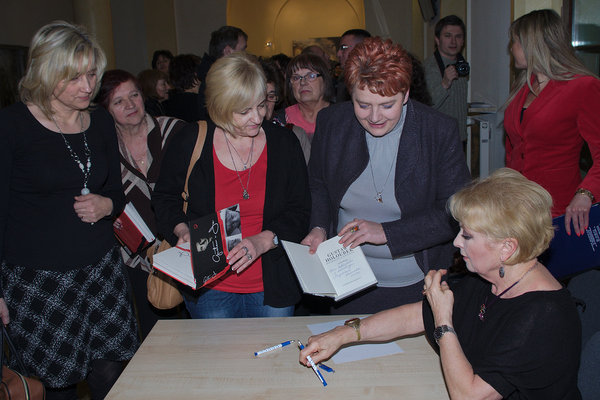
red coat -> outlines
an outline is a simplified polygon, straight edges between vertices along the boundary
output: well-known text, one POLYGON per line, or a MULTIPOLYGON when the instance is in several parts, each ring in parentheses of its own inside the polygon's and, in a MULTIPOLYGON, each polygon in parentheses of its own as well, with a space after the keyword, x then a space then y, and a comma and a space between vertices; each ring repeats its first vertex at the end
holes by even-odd
POLYGON ((505 111, 504 122, 506 133, 506 166, 520 172, 526 177, 540 184, 552 195, 554 205, 552 211, 553 216, 562 215, 579 187, 591 190, 596 199, 600 199, 600 80, 590 76, 586 76, 567 81, 551 80, 538 96, 524 112, 522 122, 520 122, 521 111, 529 90, 529 86, 524 86, 517 94, 505 111), (593 159, 593 166, 582 181, 579 167, 580 153, 584 140, 588 143, 593 159))

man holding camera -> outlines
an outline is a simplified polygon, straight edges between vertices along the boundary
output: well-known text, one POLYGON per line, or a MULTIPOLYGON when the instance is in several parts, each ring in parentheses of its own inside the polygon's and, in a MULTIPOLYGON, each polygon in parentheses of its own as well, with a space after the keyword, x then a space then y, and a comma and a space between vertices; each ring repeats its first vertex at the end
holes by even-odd
POLYGON ((461 53, 465 42, 465 26, 463 21, 455 15, 449 15, 439 20, 435 27, 435 38, 436 50, 433 55, 426 59, 424 64, 427 87, 431 95, 434 108, 456 119, 458 123, 460 137, 463 142, 467 140, 466 123, 468 106, 467 102, 467 82, 470 69, 469 65, 464 59, 461 53))

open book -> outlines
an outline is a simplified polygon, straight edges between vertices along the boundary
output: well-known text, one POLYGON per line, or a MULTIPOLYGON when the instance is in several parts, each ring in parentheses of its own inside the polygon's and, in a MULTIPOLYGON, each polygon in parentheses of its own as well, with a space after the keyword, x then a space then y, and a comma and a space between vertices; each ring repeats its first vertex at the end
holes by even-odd
POLYGON ((588 269, 600 267, 600 204, 596 204, 591 207, 589 217, 589 225, 582 236, 577 236, 571 225, 571 236, 567 235, 565 229, 565 216, 563 215, 553 219, 553 224, 555 227, 555 235, 550 245, 549 249, 540 256, 540 260, 557 279, 563 278, 588 269))
POLYGON ((120 243, 124 245, 131 254, 139 253, 151 245, 154 241, 155 237, 134 206, 130 201, 126 205, 124 210, 114 222, 113 227, 114 232, 120 243))
POLYGON ((241 230, 239 205, 236 205, 191 221, 189 223, 191 242, 174 247, 154 255, 153 260, 153 267, 163 272, 178 281, 194 289, 198 289, 221 278, 230 270, 227 260, 228 249, 232 248, 237 242, 241 241, 241 230))
POLYGON ((360 247, 352 249, 345 247, 339 243, 340 238, 336 236, 320 244, 315 254, 310 254, 307 246, 282 240, 283 246, 289 258, 304 292, 320 296, 334 297, 335 302, 377 283, 376 279, 360 247))

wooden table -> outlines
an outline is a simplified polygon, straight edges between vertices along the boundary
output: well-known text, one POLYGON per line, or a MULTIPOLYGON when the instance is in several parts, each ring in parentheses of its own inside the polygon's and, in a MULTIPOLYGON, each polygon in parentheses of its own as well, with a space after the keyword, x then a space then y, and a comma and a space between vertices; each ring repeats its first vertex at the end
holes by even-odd
POLYGON ((131 361, 108 395, 107 399, 293 399, 371 399, 375 400, 388 399, 448 399, 438 357, 422 335, 397 341, 405 353, 360 361, 337 364, 330 360, 326 363, 336 370, 335 374, 322 372, 329 386, 323 387, 311 369, 299 364, 297 347, 293 345, 254 358, 254 352, 289 339, 298 339, 304 342, 310 335, 308 324, 345 319, 343 316, 313 316, 305 317, 247 319, 165 320, 158 322, 131 361))

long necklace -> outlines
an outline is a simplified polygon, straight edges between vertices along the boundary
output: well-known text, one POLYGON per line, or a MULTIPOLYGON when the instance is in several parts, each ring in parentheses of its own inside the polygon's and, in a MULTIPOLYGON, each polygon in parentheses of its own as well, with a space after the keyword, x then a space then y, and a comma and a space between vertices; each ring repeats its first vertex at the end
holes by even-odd
POLYGON ((487 304, 488 296, 486 296, 484 303, 480 306, 480 310, 478 316, 481 321, 484 321, 486 311, 502 296, 515 286, 530 272, 537 266, 538 262, 537 260, 536 263, 531 267, 515 282, 497 296, 493 298, 489 305, 487 304))
POLYGON ((373 170, 372 163, 370 159, 369 161, 370 169, 372 178, 373 186, 375 190, 376 194, 374 198, 377 202, 382 203, 383 203, 382 194, 391 174, 391 172, 395 163, 393 160, 392 162, 385 181, 381 189, 382 190, 378 190, 376 186, 373 170))
MULTIPOLYGON (((243 183, 240 175, 234 160, 230 147, 230 143, 225 132, 223 132, 224 137, 226 141, 227 147, 237 176, 240 184, 243 190, 242 195, 243 199, 248 200, 250 197, 248 191, 251 172, 251 169, 248 170, 248 176, 246 185, 245 187, 243 183)), ((253 136, 250 149, 250 153, 249 157, 247 161, 247 165, 249 164, 251 167, 253 149, 254 143, 254 138, 253 136)), ((246 165, 244 167, 246 170, 246 165)), ((235 151, 235 146, 234 149, 235 151)), ((239 153, 238 156, 239 158, 239 153)), ((241 161, 241 156, 240 159, 241 161)))
POLYGON ((81 195, 86 195, 91 192, 87 186, 92 164, 91 159, 91 152, 89 148, 84 127, 83 116, 81 112, 79 112, 80 121, 81 127, 81 132, 83 135, 84 147, 84 151, 86 159, 86 163, 84 167, 84 165, 67 140, 64 134, 61 129, 52 115, 51 114, 51 118, 62 137, 71 157, 76 164, 80 169, 84 176, 84 180, 83 187, 81 190, 81 195))
POLYGON ((244 163, 244 161, 237 150, 235 146, 227 140, 227 136, 226 138, 227 142, 229 148, 229 146, 233 147, 233 149, 237 156, 239 158, 243 165, 243 170, 249 169, 248 168, 248 166, 251 160, 252 155, 253 151, 254 141, 254 137, 252 137, 251 148, 248 157, 244 163))

